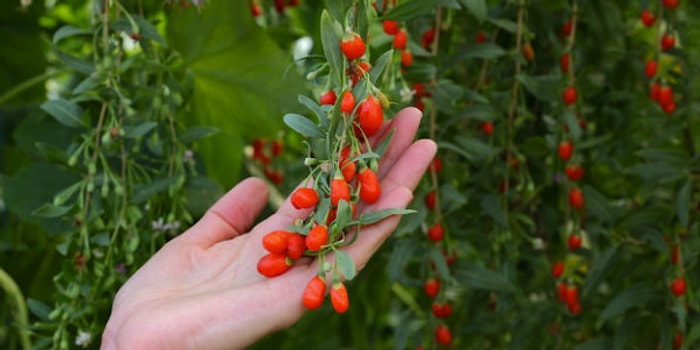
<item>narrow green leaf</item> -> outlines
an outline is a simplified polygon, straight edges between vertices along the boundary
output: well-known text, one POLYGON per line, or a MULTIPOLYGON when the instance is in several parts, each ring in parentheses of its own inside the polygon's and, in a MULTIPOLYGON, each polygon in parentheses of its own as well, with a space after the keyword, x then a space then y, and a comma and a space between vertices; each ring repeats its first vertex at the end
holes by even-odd
POLYGON ((200 126, 195 126, 187 129, 177 138, 183 143, 190 143, 206 138, 215 134, 219 131, 217 128, 200 126))
POLYGON ((314 113, 322 126, 327 127, 328 125, 328 119, 326 113, 321 106, 311 99, 304 95, 298 95, 298 102, 314 113))
POLYGON ((598 325, 601 326, 606 322, 616 316, 621 314, 630 309, 637 306, 641 306, 647 304, 658 296, 656 290, 652 285, 646 284, 638 284, 629 287, 622 292, 617 294, 598 315, 598 325))
POLYGON ((138 184, 134 185, 133 190, 134 195, 130 201, 133 204, 137 204, 142 203, 146 201, 153 196, 168 189, 172 185, 178 181, 178 177, 173 176, 165 178, 157 179, 151 182, 147 183, 138 184))
POLYGON ((487 13, 487 6, 485 0, 460 0, 465 7, 477 20, 480 24, 486 19, 487 13))
POLYGON ((506 52, 503 48, 496 44, 487 42, 476 45, 469 45, 465 51, 463 51, 459 58, 464 59, 477 58, 486 59, 495 59, 500 57, 506 54, 506 52))
POLYGON ((93 75, 90 75, 78 84, 72 91, 72 95, 77 96, 75 95, 80 95, 95 88, 95 87, 100 86, 102 83, 101 79, 93 75))
POLYGON ((368 1, 357 1, 356 18, 356 24, 355 31, 359 34, 361 38, 366 41, 369 28, 369 23, 370 13, 373 9, 367 6, 368 1))
POLYGON ((66 38, 79 35, 88 35, 92 33, 85 29, 80 28, 70 25, 64 25, 55 32, 53 36, 52 41, 54 44, 63 39, 66 38))
POLYGON ((341 250, 335 250, 335 261, 339 269, 341 274, 345 277, 346 280, 351 280, 355 277, 356 273, 355 263, 349 255, 345 252, 341 250))
POLYGON ((517 31, 518 26, 516 22, 510 20, 499 18, 487 18, 487 21, 500 28, 510 33, 516 33, 517 31))
POLYGON ((465 265, 455 273, 458 280, 473 289, 480 289, 503 292, 513 292, 517 289, 502 275, 479 265, 469 263, 465 265))
POLYGON ((81 118, 83 111, 81 107, 77 104, 67 100, 60 98, 59 99, 51 100, 45 102, 39 107, 53 117, 59 122, 67 127, 76 128, 83 127, 84 125, 81 118))
POLYGON ((380 221, 390 216, 397 215, 403 215, 415 213, 417 211, 410 209, 385 209, 369 213, 362 214, 359 219, 353 221, 349 224, 351 225, 355 224, 370 225, 380 221))
POLYGON ((343 31, 340 23, 332 19, 328 12, 324 10, 321 16, 321 37, 324 54, 327 59, 330 66, 331 85, 336 86, 340 86, 342 81, 342 74, 344 74, 344 66, 345 61, 340 48, 340 43, 343 31))
POLYGON ((40 301, 28 297, 27 302, 27 306, 31 313, 35 316, 44 321, 49 321, 49 315, 52 309, 47 305, 40 301))
POLYGON ((481 203, 481 207, 485 213, 489 215, 495 222, 504 227, 507 226, 507 222, 498 199, 494 194, 490 194, 485 196, 481 203))
POLYGON ((487 121, 493 121, 498 119, 499 113, 494 107, 489 104, 475 104, 464 109, 464 114, 468 119, 472 119, 484 122, 487 121))
POLYGON ((336 217, 334 225, 336 225, 336 229, 340 231, 344 229, 348 224, 351 220, 352 216, 352 208, 348 202, 344 200, 339 201, 336 213, 336 217))
POLYGON ((325 135, 321 129, 309 119, 301 115, 292 113, 288 113, 283 118, 284 122, 292 129, 302 135, 306 137, 324 137, 325 135))
POLYGON ((136 125, 126 125, 123 127, 124 131, 124 137, 127 138, 132 138, 130 139, 141 137, 145 135, 152 130, 157 126, 157 122, 146 122, 136 125))
POLYGON ((655 163, 639 164, 628 169, 626 172, 636 175, 647 181, 651 181, 663 183, 667 183, 675 181, 685 176, 685 171, 684 166, 668 163, 655 163))
POLYGON ((442 280, 449 280, 451 277, 448 266, 447 266, 445 257, 442 251, 435 247, 432 247, 428 252, 428 257, 433 263, 438 274, 442 280))
POLYGON ((167 47, 167 44, 160 34, 155 26, 151 23, 142 17, 141 16, 132 14, 132 18, 139 28, 139 32, 143 37, 154 41, 158 43, 163 47, 167 47))
POLYGON ((487 158, 496 155, 499 151, 497 148, 493 147, 474 137, 467 135, 462 135, 455 139, 462 149, 464 153, 468 155, 468 160, 475 161, 487 158))
POLYGON ((82 180, 75 183, 56 194, 53 199, 53 205, 57 206, 61 205, 70 199, 77 191, 79 189, 84 185, 84 181, 82 180))
POLYGON ((690 197, 691 181, 689 178, 685 183, 679 190, 676 196, 676 211, 679 221, 682 226, 687 226, 689 221, 690 201, 690 197))
POLYGON ((340 22, 344 22, 347 11, 353 2, 349 0, 325 0, 325 6, 331 17, 340 22))
POLYGON ((515 78, 524 86, 526 90, 539 99, 546 101, 556 101, 559 97, 556 91, 557 87, 558 78, 552 75, 534 77, 524 73, 520 73, 515 78))
POLYGON ((370 81, 375 84, 377 80, 381 75, 384 70, 390 63, 392 59, 393 55, 393 50, 389 50, 385 52, 378 58, 376 60, 373 67, 370 69, 369 73, 370 81))
POLYGON ((581 135, 581 131, 578 120, 573 112, 568 108, 564 113, 563 117, 566 124, 571 134, 576 141, 580 139, 581 135))
POLYGON ((58 206, 47 203, 43 204, 43 205, 32 212, 32 215, 43 218, 55 218, 60 217, 66 214, 71 210, 72 206, 58 206))
POLYGON ((611 223, 615 220, 618 213, 616 209, 610 206, 610 201, 602 194, 592 187, 587 185, 583 188, 583 192, 586 199, 586 211, 605 222, 611 223))
POLYGON ((67 157, 64 151, 55 146, 51 144, 40 142, 35 143, 36 148, 43 157, 48 160, 63 163, 67 162, 67 157))
POLYGON ((410 1, 404 2, 390 10, 387 14, 381 17, 381 19, 389 19, 399 21, 403 21, 424 15, 427 13, 431 13, 437 4, 437 0, 421 0, 419 1, 410 1))
POLYGON ((55 47, 54 46, 53 51, 57 58, 64 64, 70 68, 74 70, 87 75, 91 74, 95 71, 95 67, 90 62, 66 53, 55 47))
POLYGON ((404 269, 415 253, 417 247, 418 246, 404 239, 400 239, 395 241, 396 242, 393 246, 392 252, 387 264, 387 274, 390 282, 399 281, 404 274, 404 269))
POLYGON ((606 272, 610 271, 608 266, 611 262, 613 257, 616 252, 616 247, 609 247, 602 251, 595 251, 594 254, 593 261, 587 274, 582 294, 587 295, 594 291, 595 288, 597 288, 599 283, 603 278, 606 272))

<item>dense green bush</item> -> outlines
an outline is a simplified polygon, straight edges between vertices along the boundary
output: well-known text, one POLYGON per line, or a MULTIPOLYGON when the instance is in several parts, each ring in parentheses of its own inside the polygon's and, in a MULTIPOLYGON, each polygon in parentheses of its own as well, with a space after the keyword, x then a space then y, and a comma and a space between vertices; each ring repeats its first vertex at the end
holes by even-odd
POLYGON ((415 194, 414 209, 360 275, 348 285, 352 308, 345 314, 336 316, 328 305, 309 313, 290 329, 268 336, 251 348, 376 349, 439 348, 434 330, 444 325, 450 329, 452 349, 514 348, 549 349, 663 349, 700 347, 700 240, 698 196, 700 112, 700 29, 693 20, 700 15, 700 5, 693 1, 509 0, 290 1, 277 10, 286 1, 81 1, 0 3, 0 48, 0 249, 0 348, 96 348, 116 291, 161 245, 195 221, 213 201, 245 175, 265 176, 273 190, 269 210, 273 210, 304 176, 305 140, 282 122, 287 112, 310 116, 304 97, 315 101, 354 67, 333 49, 344 28, 358 32, 368 44, 366 59, 379 90, 391 101, 386 116, 412 104, 425 110, 420 136, 436 140, 441 169, 432 168, 415 194), (252 156, 252 145, 276 143, 285 149, 269 161, 252 156), (408 38, 407 48, 397 48, 386 20, 395 21, 408 38), (441 281, 437 296, 425 296, 425 281, 441 281), (639 18, 645 8, 656 18, 649 27, 639 18), (439 310, 446 304, 453 310, 445 319, 439 310), (574 146, 570 157, 562 146, 568 141, 574 146))

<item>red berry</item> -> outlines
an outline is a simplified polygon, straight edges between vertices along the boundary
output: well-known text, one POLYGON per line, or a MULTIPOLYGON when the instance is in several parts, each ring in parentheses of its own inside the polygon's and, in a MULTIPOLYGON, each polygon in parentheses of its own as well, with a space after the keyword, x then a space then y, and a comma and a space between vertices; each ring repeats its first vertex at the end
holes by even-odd
POLYGON ((355 104, 355 100, 354 96, 351 91, 346 91, 343 95, 341 103, 341 111, 347 113, 351 113, 354 108, 355 104))
POLYGON ((402 66, 406 67, 410 67, 411 66, 413 61, 413 57, 412 53, 409 50, 405 50, 401 52, 401 58, 402 66))
POLYGON ((362 102, 359 108, 359 119, 360 127, 367 136, 371 136, 377 133, 383 122, 383 111, 381 105, 374 96, 370 96, 363 102, 362 102))
POLYGON ((674 350, 679 350, 682 348, 683 342, 683 332, 682 334, 679 330, 675 336, 673 342, 673 344, 674 350))
POLYGON ((659 87, 658 97, 658 101, 659 103, 662 107, 669 104, 673 103, 673 91, 671 87, 667 85, 666 85, 659 87))
POLYGON ((670 255, 671 262, 673 265, 677 265, 679 260, 679 252, 680 254, 679 246, 675 245, 674 245, 671 250, 671 257, 670 255))
POLYGON ((654 101, 659 101, 660 89, 660 84, 657 82, 656 82, 652 84, 650 88, 650 98, 654 101))
POLYGON ((573 28, 573 24, 571 20, 569 20, 562 25, 561 34, 563 37, 567 37, 571 35, 573 28))
POLYGON ((677 279, 673 281, 670 287, 671 291, 675 296, 679 297, 685 293, 686 289, 686 282, 684 278, 682 277, 678 277, 677 279))
POLYGON ((340 46, 341 50, 347 59, 352 60, 356 59, 363 56, 366 50, 365 44, 361 37, 357 33, 350 32, 346 33, 341 41, 340 46))
POLYGON ((569 202, 571 206, 578 210, 582 210, 585 206, 585 202, 583 194, 580 189, 576 188, 572 188, 574 189, 571 189, 568 195, 569 202))
POLYGON ((254 1, 251 1, 250 4, 250 10, 253 17, 257 17, 263 14, 263 10, 262 6, 258 3, 254 1))
POLYGON ((645 68, 645 75, 650 79, 651 79, 656 75, 658 67, 658 63, 654 60, 652 59, 647 61, 645 68))
POLYGON ((291 202, 293 206, 297 209, 304 209, 311 208, 315 207, 319 200, 319 196, 315 189, 309 188, 303 187, 305 188, 299 188, 292 194, 291 198, 291 202))
POLYGON ((439 242, 443 239, 444 233, 443 226, 439 223, 437 223, 428 229, 428 237, 431 241, 435 242, 439 242))
POLYGON ((389 20, 384 20, 383 23, 383 29, 386 34, 391 35, 395 35, 399 30, 399 24, 397 21, 389 20))
POLYGON ((423 47, 427 49, 427 45, 428 46, 434 42, 436 34, 435 29, 434 27, 430 27, 423 35, 422 37, 422 41, 423 47))
POLYGON ((551 273, 554 278, 559 278, 562 274, 564 270, 565 266, 564 263, 558 261, 553 265, 551 273))
POLYGON ((670 115, 671 114, 675 111, 676 107, 675 101, 662 106, 663 109, 665 113, 670 115))
POLYGON ((646 9, 644 10, 643 10, 640 16, 641 20, 646 27, 650 27, 655 23, 656 17, 650 10, 646 9))
POLYGON ((268 252, 282 255, 286 254, 287 249, 288 239, 291 233, 286 231, 278 230, 267 233, 262 239, 262 245, 268 252))
POLYGON ((341 314, 346 312, 349 308, 349 301, 347 291, 345 286, 341 283, 336 283, 332 286, 330 294, 331 300, 333 307, 336 312, 341 314))
POLYGON ((297 233, 293 233, 288 237, 287 246, 287 256, 291 259, 295 260, 301 258, 305 250, 305 237, 297 233))
POLYGON ((571 61, 569 53, 564 53, 560 58, 560 67, 563 73, 568 73, 570 68, 570 61, 571 61))
POLYGON ((482 43, 486 41, 487 39, 486 35, 482 32, 478 32, 476 36, 476 42, 478 43, 482 43))
POLYGON ((663 0, 663 4, 668 8, 672 10, 673 10, 678 7, 679 3, 679 0, 663 0))
POLYGON ((358 173, 358 179, 360 186, 360 199, 369 204, 375 203, 379 199, 381 192, 380 184, 376 175, 374 171, 370 168, 366 168, 358 173))
POLYGON ((567 287, 565 283, 564 282, 560 282, 557 286, 557 296, 560 301, 565 302, 566 300, 566 295, 567 287))
POLYGON ((280 275, 289 270, 292 264, 292 262, 284 255, 271 253, 262 257, 257 264, 257 268, 258 272, 264 276, 269 277, 274 277, 280 275))
POLYGON ((285 0, 274 0, 274 5, 277 12, 280 13, 284 12, 284 9, 286 5, 285 2, 285 0))
POLYGON ((337 206, 340 200, 344 200, 350 203, 350 190, 348 184, 342 176, 332 179, 330 188, 331 192, 331 203, 335 206, 337 206))
POLYGON ((424 288, 425 292, 428 297, 433 298, 438 294, 440 287, 440 282, 439 280, 432 278, 434 279, 428 279, 424 284, 424 288))
POLYGON ((273 157, 275 157, 279 156, 282 152, 284 148, 284 145, 282 141, 280 140, 275 140, 272 144, 271 149, 271 153, 273 157))
POLYGON ((434 316, 438 318, 445 318, 449 317, 452 313, 452 307, 448 304, 444 303, 446 304, 433 303, 432 306, 432 311, 434 316))
POLYGON ((305 246, 311 251, 315 252, 320 251, 322 247, 328 243, 329 236, 327 227, 322 225, 315 225, 308 233, 305 239, 305 246))
POLYGON ((337 99, 337 97, 334 90, 330 90, 320 96, 320 104, 323 105, 334 105, 337 99))
POLYGON ((425 195, 424 200, 426 207, 431 210, 435 210, 436 204, 436 190, 435 192, 434 190, 429 192, 425 195))
POLYGON ((435 338, 437 343, 445 347, 449 347, 451 344, 452 340, 452 336, 450 331, 448 327, 444 325, 441 325, 436 328, 435 333, 435 338))
POLYGON ((567 285, 565 291, 564 296, 564 300, 567 305, 575 304, 579 303, 578 288, 574 285, 567 285))
POLYGON ((583 176, 584 172, 583 168, 579 165, 567 165, 565 170, 567 177, 570 181, 579 181, 583 176))
POLYGON ((303 299, 303 305, 308 309, 315 309, 319 308, 322 304, 324 299, 326 288, 326 283, 320 276, 316 275, 309 281, 304 291, 302 301, 303 299))
POLYGON ((574 315, 578 315, 581 311, 581 307, 580 302, 576 301, 578 302, 567 304, 567 307, 570 313, 574 315))
POLYGON ((432 162, 431 167, 437 173, 439 173, 441 171, 442 167, 442 162, 440 158, 436 157, 435 157, 432 162))
POLYGON ((395 35, 393 41, 393 45, 396 49, 403 50, 406 48, 406 44, 408 39, 407 33, 403 30, 399 30, 395 35))
POLYGON ((568 86, 564 91, 562 95, 563 102, 567 105, 571 105, 575 103, 577 99, 577 92, 575 87, 573 86, 568 86))
POLYGON ((667 51, 675 47, 675 37, 667 33, 662 36, 661 43, 661 47, 662 51, 667 51))
POLYGON ((345 146, 341 152, 339 160, 339 164, 343 177, 346 182, 350 182, 355 176, 356 170, 356 165, 354 161, 350 161, 350 156, 351 148, 348 144, 347 146, 345 146))
POLYGON ((483 122, 481 126, 482 131, 487 135, 492 135, 494 130, 492 122, 483 122))
POLYGON ((570 251, 574 251, 578 249, 581 245, 582 243, 582 239, 581 235, 571 234, 568 239, 568 247, 570 251))
POLYGON ((527 61, 534 61, 535 57, 535 53, 533 48, 531 44, 530 43, 526 43, 522 48, 521 50, 522 54, 527 61))
POLYGON ((558 147, 558 153, 560 158, 565 161, 570 159, 572 155, 573 151, 573 142, 569 140, 566 140, 561 142, 558 147))

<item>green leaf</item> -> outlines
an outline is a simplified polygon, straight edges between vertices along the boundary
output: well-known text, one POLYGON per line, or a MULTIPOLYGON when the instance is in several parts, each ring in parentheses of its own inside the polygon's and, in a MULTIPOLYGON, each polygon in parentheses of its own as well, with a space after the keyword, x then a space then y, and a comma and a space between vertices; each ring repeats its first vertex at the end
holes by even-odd
POLYGON ((73 89, 72 94, 74 96, 81 95, 88 91, 89 91, 101 85, 103 78, 95 75, 90 75, 82 81, 73 89))
POLYGON ((428 257, 433 263, 438 274, 442 280, 448 280, 451 278, 449 269, 446 263, 446 259, 441 250, 433 246, 428 252, 428 257))
POLYGON ((49 315, 52 309, 47 305, 40 301, 28 297, 27 302, 27 306, 31 313, 35 316, 44 321, 49 321, 49 315))
POLYGON ((478 103, 470 106, 464 109, 464 114, 467 118, 476 120, 484 122, 497 120, 499 116, 499 112, 495 108, 489 104, 482 104, 478 103))
POLYGON ((496 44, 488 42, 485 42, 478 45, 469 45, 466 50, 462 51, 458 55, 460 61, 467 59, 478 58, 492 60, 490 59, 495 59, 505 55, 507 53, 503 48, 496 44))
POLYGON ((391 282, 400 280, 404 273, 404 269, 415 253, 417 245, 404 239, 398 239, 393 246, 391 256, 388 261, 387 268, 387 273, 389 281, 391 282))
POLYGON ((355 263, 350 256, 345 252, 341 250, 335 250, 335 261, 340 272, 344 276, 347 281, 351 280, 355 277, 356 273, 355 263))
POLYGON ((143 37, 154 41, 158 43, 163 47, 167 47, 167 44, 160 34, 155 26, 151 23, 142 17, 138 15, 131 14, 132 18, 139 28, 139 32, 143 37))
POLYGON ((558 87, 558 78, 554 76, 542 76, 534 77, 524 73, 520 73, 515 77, 524 86, 526 90, 539 99, 552 102, 557 101, 559 97, 556 90, 558 87))
POLYGON ((613 261, 612 259, 616 252, 616 247, 609 247, 602 251, 594 251, 594 256, 589 270, 586 276, 583 292, 584 295, 590 295, 598 285, 603 278, 606 272, 610 271, 609 264, 613 261))
POLYGON ((301 115, 292 113, 288 113, 283 117, 285 124, 298 133, 306 137, 317 137, 321 138, 325 137, 324 132, 315 124, 307 118, 301 115))
POLYGON ((245 1, 211 1, 199 11, 192 9, 184 11, 170 11, 167 20, 167 41, 172 48, 181 54, 182 64, 190 76, 193 89, 188 108, 180 111, 176 118, 187 126, 208 126, 218 128, 220 132, 199 142, 197 152, 206 168, 206 175, 226 188, 231 187, 238 181, 243 155, 244 141, 256 136, 275 135, 283 126, 281 115, 301 109, 295 98, 302 93, 303 82, 296 69, 289 69, 293 63, 289 53, 281 48, 264 29, 258 26, 250 14, 249 4, 245 1))
POLYGON ((393 55, 393 50, 389 50, 385 52, 378 58, 376 60, 373 67, 369 70, 370 81, 374 84, 381 75, 384 70, 390 63, 392 59, 393 55))
POLYGON ((636 175, 647 181, 654 182, 667 183, 675 181, 686 176, 685 169, 686 166, 669 163, 649 163, 645 164, 639 164, 630 168, 628 168, 626 172, 636 175))
POLYGON ((472 289, 481 289, 500 292, 514 292, 516 289, 505 277, 500 274, 479 265, 469 263, 456 270, 455 277, 465 285, 472 289))
POLYGON ((615 220, 618 213, 616 209, 610 206, 610 201, 602 194, 592 187, 587 185, 583 189, 584 196, 586 200, 586 211, 590 213, 604 222, 611 223, 615 220))
POLYGON ((32 212, 32 215, 43 218, 54 218, 61 217, 68 213, 71 210, 72 206, 58 206, 47 203, 43 204, 43 205, 32 212))
POLYGON ((324 10, 321 16, 321 37, 323 50, 324 54, 327 59, 330 66, 331 85, 336 86, 341 86, 342 76, 345 72, 344 68, 345 59, 340 48, 340 43, 343 33, 340 23, 332 19, 328 12, 324 10))
POLYGON ((133 191, 134 195, 130 201, 133 204, 137 204, 142 203, 146 201, 153 196, 168 189, 172 185, 178 181, 178 177, 174 176, 170 177, 158 179, 148 183, 136 184, 133 187, 133 191))
POLYGON ((488 17, 487 21, 496 26, 510 33, 516 33, 518 28, 518 26, 516 22, 510 20, 499 18, 492 18, 488 17))
POLYGON ((54 46, 53 51, 57 58, 64 64, 70 68, 78 72, 88 75, 92 74, 95 70, 95 68, 91 62, 87 61, 66 53, 59 49, 54 46))
POLYGON ((461 0, 461 2, 465 7, 477 20, 480 24, 486 19, 487 13, 487 6, 484 0, 461 0))
POLYGON ((326 113, 321 106, 311 99, 304 95, 298 95, 298 102, 308 108, 312 112, 314 113, 322 126, 328 128, 328 121, 326 113))
POLYGON ((493 194, 490 194, 485 196, 481 203, 481 207, 485 213, 489 215, 495 222, 504 227, 507 226, 506 218, 502 210, 498 197, 493 194))
POLYGON ((416 211, 412 209, 398 209, 394 208, 392 209, 386 209, 375 211, 374 212, 361 214, 359 219, 353 221, 348 225, 357 225, 355 224, 370 225, 376 223, 388 217, 395 215, 403 215, 415 213, 416 211))
POLYGON ((350 0, 324 0, 325 8, 334 19, 340 22, 344 22, 345 20, 346 14, 353 2, 350 0))
POLYGON ((467 135, 460 135, 455 140, 460 146, 462 150, 467 157, 471 161, 479 161, 498 154, 499 150, 497 148, 493 147, 474 137, 467 135))
POLYGON ((185 143, 191 143, 211 136, 219 132, 219 129, 213 127, 197 126, 187 128, 179 137, 180 142, 185 143))
POLYGON ((77 128, 85 126, 81 118, 83 111, 79 105, 70 101, 60 98, 58 99, 46 101, 39 107, 53 117, 59 122, 64 125, 73 128, 77 128))
POLYGON ((632 308, 645 305, 659 297, 659 296, 655 288, 649 284, 644 283, 631 286, 615 296, 598 315, 598 325, 601 326, 606 322, 632 308))
POLYGON ((70 25, 64 25, 55 32, 53 36, 52 41, 54 44, 65 38, 80 35, 88 35, 92 34, 90 31, 70 25))
POLYGON ((528 156, 540 157, 544 157, 550 153, 549 147, 544 137, 538 136, 533 136, 526 139, 520 147, 521 151, 528 156))
POLYGON ((573 112, 568 108, 564 113, 564 120, 569 130, 575 141, 579 140, 581 136, 581 131, 578 120, 573 112))
POLYGON ((422 16, 433 11, 437 4, 437 0, 420 0, 418 1, 410 1, 404 2, 390 10, 388 13, 380 17, 380 19, 389 19, 399 21, 405 21, 413 18, 422 16))
POLYGON ((84 181, 82 180, 75 183, 56 194, 53 198, 53 205, 60 206, 66 202, 84 185, 84 181))
POLYGON ((676 204, 675 202, 677 217, 678 215, 679 223, 683 226, 688 226, 690 207, 690 199, 691 181, 689 178, 679 190, 676 196, 676 204))
POLYGON ((123 127, 124 133, 124 137, 131 139, 141 137, 145 135, 159 125, 155 122, 150 121, 148 122, 144 122, 140 124, 136 125, 126 125, 123 127))

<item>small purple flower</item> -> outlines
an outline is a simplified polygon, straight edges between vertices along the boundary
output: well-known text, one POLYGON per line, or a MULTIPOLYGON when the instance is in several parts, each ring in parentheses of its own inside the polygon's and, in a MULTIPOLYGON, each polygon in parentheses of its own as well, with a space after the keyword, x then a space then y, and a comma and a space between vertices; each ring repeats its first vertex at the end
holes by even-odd
POLYGON ((117 272, 123 275, 126 274, 126 269, 123 263, 120 263, 116 265, 115 268, 117 272))

